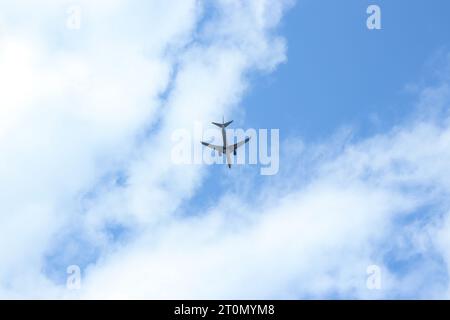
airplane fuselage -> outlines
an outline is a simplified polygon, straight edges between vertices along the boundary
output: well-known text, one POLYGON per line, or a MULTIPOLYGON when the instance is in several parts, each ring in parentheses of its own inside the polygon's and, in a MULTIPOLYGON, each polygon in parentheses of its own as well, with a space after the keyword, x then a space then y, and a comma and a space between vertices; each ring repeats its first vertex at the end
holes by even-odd
POLYGON ((227 164, 230 169, 231 167, 232 161, 230 152, 227 151, 227 142, 226 131, 225 127, 222 127, 223 146, 223 153, 226 157, 227 164))
POLYGON ((226 132, 225 128, 222 128, 223 145, 223 153, 226 154, 227 139, 226 138, 226 132))

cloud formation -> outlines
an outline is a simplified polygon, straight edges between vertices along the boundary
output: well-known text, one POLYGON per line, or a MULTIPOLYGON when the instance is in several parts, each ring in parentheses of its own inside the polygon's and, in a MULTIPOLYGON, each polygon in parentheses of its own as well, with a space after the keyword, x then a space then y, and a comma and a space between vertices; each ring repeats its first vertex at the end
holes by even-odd
POLYGON ((298 138, 286 138, 281 146, 280 175, 263 179, 248 175, 233 177, 237 186, 217 197, 214 205, 192 212, 187 204, 201 189, 209 167, 173 165, 170 160, 170 137, 173 130, 240 110, 239 102, 247 88, 250 72, 270 72, 286 59, 286 46, 275 30, 291 1, 245 1, 219 0, 206 4, 199 1, 149 1, 144 5, 137 1, 80 2, 83 23, 78 31, 64 29, 66 6, 47 1, 37 5, 24 0, 10 4, 1 4, 0 65, 0 85, 3 89, 0 113, 0 235, 0 297, 151 298, 349 298, 448 297, 449 248, 450 132, 448 109, 450 94, 447 76, 436 85, 425 86, 417 92, 417 112, 387 132, 356 141, 348 135, 338 135, 321 144, 310 144, 298 138), (65 268, 72 263, 82 266, 82 288, 78 292, 65 289, 65 268), (370 291, 366 285, 368 265, 378 265, 382 273, 381 290, 370 291), (14 20, 25 3, 41 13, 26 20, 14 20))
POLYGON ((54 281, 53 274, 69 260, 81 260, 80 264, 90 264, 109 251, 114 237, 121 233, 135 235, 153 224, 170 217, 181 201, 191 195, 200 185, 202 171, 200 167, 180 168, 171 165, 168 138, 174 129, 221 114, 236 107, 246 87, 246 74, 254 70, 269 71, 285 59, 285 42, 273 32, 288 4, 284 1, 216 1, 209 3, 197 1, 151 1, 144 4, 137 1, 79 1, 81 16, 79 31, 65 28, 72 3, 35 2, 23 0, 12 4, 2 3, 0 20, 2 26, 0 54, 2 97, 0 136, 1 164, 1 232, 3 240, 1 246, 0 285, 2 296, 33 296, 47 293, 37 288, 54 281), (15 239, 13 245, 5 239, 15 239))

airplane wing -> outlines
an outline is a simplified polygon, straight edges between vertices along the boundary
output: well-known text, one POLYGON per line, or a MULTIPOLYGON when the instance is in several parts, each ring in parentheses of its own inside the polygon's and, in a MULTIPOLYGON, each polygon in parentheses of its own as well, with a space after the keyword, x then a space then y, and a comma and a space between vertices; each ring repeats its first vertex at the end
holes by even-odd
POLYGON ((223 147, 221 146, 210 144, 202 141, 201 143, 206 146, 219 152, 219 154, 222 154, 223 150, 223 147))
POLYGON ((250 140, 250 137, 248 137, 244 140, 239 142, 234 144, 235 145, 231 145, 227 147, 227 152, 233 152, 238 148, 246 143, 250 140))

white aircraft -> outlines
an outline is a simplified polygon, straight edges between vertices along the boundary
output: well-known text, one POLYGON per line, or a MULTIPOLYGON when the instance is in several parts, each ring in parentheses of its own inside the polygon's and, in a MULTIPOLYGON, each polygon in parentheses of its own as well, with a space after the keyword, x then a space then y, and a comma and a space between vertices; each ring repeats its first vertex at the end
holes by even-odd
POLYGON ((229 168, 231 168, 231 154, 232 152, 235 157, 236 155, 236 149, 248 142, 250 139, 250 137, 248 137, 244 140, 239 142, 232 145, 227 145, 226 132, 225 128, 233 122, 233 120, 230 121, 225 123, 223 118, 222 123, 218 123, 212 122, 212 124, 216 125, 222 129, 223 145, 224 146, 220 146, 211 144, 201 141, 202 144, 212 149, 216 150, 219 154, 219 156, 226 155, 227 163, 229 168))

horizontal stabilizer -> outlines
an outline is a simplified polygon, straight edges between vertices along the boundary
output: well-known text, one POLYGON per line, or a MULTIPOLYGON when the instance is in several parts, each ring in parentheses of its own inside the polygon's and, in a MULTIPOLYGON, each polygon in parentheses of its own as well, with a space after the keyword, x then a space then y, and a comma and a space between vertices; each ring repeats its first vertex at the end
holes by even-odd
POLYGON ((211 123, 221 128, 224 128, 231 124, 233 121, 232 119, 231 121, 224 123, 219 123, 213 122, 211 123))

